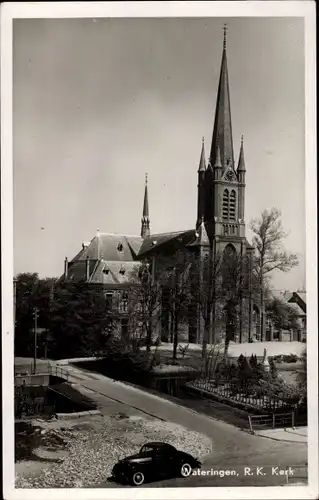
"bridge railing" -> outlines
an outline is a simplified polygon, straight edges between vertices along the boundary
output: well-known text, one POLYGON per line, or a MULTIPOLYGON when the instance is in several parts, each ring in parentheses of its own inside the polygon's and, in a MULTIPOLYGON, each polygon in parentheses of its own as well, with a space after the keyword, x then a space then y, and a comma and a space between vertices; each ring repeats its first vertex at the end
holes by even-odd
POLYGON ((295 416, 293 411, 288 413, 277 413, 262 415, 248 415, 249 425, 250 431, 255 434, 255 430, 283 427, 288 427, 295 428, 295 416))
POLYGON ((14 374, 15 377, 35 375, 50 375, 58 377, 69 380, 69 374, 68 370, 52 363, 49 362, 46 364, 41 363, 35 372, 33 363, 30 364, 30 369, 27 365, 25 368, 21 368, 15 369, 14 374))

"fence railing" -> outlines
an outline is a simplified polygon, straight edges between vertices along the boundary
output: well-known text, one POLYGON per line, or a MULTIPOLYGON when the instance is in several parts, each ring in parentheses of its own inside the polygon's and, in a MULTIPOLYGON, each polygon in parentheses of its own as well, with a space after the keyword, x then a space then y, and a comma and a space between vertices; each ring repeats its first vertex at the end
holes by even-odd
POLYGON ((205 379, 198 379, 188 383, 188 386, 200 391, 204 391, 208 394, 217 395, 235 402, 262 408, 268 408, 272 410, 275 410, 291 406, 283 400, 279 398, 269 396, 266 394, 257 394, 246 388, 237 386, 227 382, 216 384, 213 380, 205 379))
POLYGON ((69 377, 69 373, 67 369, 62 368, 62 367, 48 362, 47 364, 41 364, 34 372, 34 366, 32 362, 30 365, 30 372, 27 366, 25 368, 15 369, 15 374, 14 372, 15 377, 18 377, 34 375, 50 375, 62 378, 68 381, 69 377))
POLYGON ((293 411, 288 413, 274 413, 270 415, 250 415, 248 416, 250 432, 255 433, 255 430, 265 429, 280 427, 285 427, 283 426, 294 428, 295 424, 295 416, 293 411))

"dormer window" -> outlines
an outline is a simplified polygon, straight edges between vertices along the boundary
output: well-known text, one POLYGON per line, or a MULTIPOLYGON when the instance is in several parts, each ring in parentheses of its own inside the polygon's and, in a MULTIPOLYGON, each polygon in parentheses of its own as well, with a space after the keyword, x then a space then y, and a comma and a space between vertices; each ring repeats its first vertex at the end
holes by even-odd
POLYGON ((123 252, 123 245, 120 241, 117 246, 117 249, 119 252, 123 252))
POLYGON ((108 275, 110 271, 108 267, 107 267, 103 269, 103 273, 107 275, 108 275))
POLYGON ((124 267, 122 266, 119 271, 120 274, 124 275, 126 271, 124 267))

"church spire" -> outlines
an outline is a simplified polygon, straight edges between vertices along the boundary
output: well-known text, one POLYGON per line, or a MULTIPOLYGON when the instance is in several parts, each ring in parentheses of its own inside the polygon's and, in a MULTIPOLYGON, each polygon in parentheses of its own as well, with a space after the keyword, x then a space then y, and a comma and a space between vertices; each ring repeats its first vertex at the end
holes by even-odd
POLYGON ((150 235, 150 227, 149 210, 148 197, 147 176, 147 172, 145 175, 145 188, 144 195, 143 212, 141 220, 141 237, 144 238, 150 235))
POLYGON ((223 50, 220 75, 218 90, 213 134, 211 147, 210 158, 211 164, 214 165, 216 160, 217 146, 219 144, 222 167, 226 167, 230 163, 234 169, 234 159, 233 146, 232 129, 230 103, 229 86, 226 49, 227 43, 227 29, 225 24, 224 29, 223 50))
POLYGON ((206 164, 205 155, 204 140, 204 136, 202 139, 202 147, 200 159, 199 165, 198 172, 202 172, 206 171, 206 164))
POLYGON ((246 171, 244 155, 243 137, 243 134, 241 137, 241 142, 239 158, 237 172, 244 172, 246 171))

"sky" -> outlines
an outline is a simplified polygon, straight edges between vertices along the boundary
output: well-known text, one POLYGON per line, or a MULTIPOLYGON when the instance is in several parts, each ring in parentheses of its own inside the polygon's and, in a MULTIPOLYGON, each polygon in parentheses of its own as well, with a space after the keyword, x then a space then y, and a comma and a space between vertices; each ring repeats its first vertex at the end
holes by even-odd
POLYGON ((70 260, 80 249, 83 241, 90 241, 97 231, 126 234, 140 234, 145 171, 148 175, 151 228, 152 233, 189 229, 195 226, 197 206, 197 172, 203 136, 207 155, 210 149, 222 51, 223 25, 227 22, 227 51, 235 161, 238 162, 241 133, 244 137, 246 169, 245 221, 247 225, 246 236, 251 241, 249 222, 267 208, 276 207, 281 210, 283 227, 288 232, 284 248, 298 254, 300 265, 287 274, 273 275, 273 286, 278 289, 295 290, 305 286, 305 256, 304 45, 303 20, 298 18, 228 18, 122 19, 81 19, 15 19, 13 26, 13 102, 14 272, 38 272, 40 276, 58 276, 63 273, 63 262, 66 255, 70 260))

